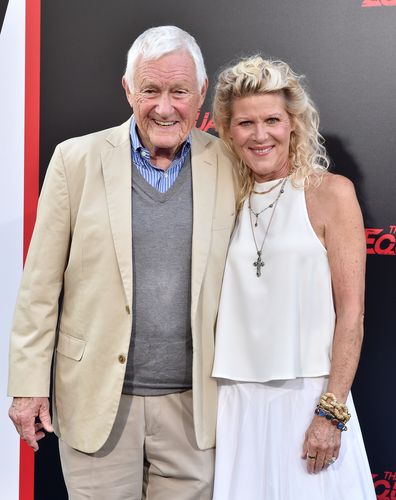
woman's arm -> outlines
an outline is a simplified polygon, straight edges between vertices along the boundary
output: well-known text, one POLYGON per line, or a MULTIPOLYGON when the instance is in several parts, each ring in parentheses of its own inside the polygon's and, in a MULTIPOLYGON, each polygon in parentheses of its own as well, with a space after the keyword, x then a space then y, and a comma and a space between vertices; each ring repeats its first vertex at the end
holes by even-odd
MULTIPOLYGON (((365 262, 366 250, 362 216, 353 185, 348 179, 338 175, 326 174, 319 188, 311 188, 307 194, 307 206, 312 225, 327 249, 332 281, 336 320, 333 343, 331 367, 327 391, 333 393, 339 403, 344 403, 350 390, 357 369, 363 336, 365 262)), ((316 456, 316 460, 307 460, 308 472, 320 472, 330 458, 338 456, 341 440, 341 432, 326 419, 315 415, 306 433, 303 449, 303 456, 316 456)))

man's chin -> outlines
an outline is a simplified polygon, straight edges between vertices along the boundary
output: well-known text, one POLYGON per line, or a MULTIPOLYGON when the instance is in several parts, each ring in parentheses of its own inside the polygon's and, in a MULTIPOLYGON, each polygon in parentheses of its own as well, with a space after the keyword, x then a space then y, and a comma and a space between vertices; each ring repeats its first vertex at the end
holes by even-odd
POLYGON ((175 134, 171 134, 173 135, 170 137, 165 137, 162 135, 158 135, 150 137, 150 141, 152 145, 153 145, 155 149, 167 150, 171 150, 176 151, 185 140, 186 139, 175 140, 175 134))

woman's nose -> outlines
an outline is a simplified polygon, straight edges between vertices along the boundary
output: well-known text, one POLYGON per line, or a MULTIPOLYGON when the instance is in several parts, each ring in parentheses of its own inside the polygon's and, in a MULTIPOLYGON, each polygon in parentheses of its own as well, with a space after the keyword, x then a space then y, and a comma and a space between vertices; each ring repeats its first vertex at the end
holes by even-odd
POLYGON ((265 125, 261 124, 257 124, 255 127, 254 132, 254 138, 257 142, 261 142, 267 138, 268 137, 268 133, 266 128, 265 125))

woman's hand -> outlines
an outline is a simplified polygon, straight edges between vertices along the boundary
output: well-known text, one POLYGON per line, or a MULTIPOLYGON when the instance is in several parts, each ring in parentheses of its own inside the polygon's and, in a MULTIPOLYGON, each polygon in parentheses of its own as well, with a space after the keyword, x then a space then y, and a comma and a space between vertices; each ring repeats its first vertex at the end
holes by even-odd
POLYGON ((305 434, 305 438, 303 447, 302 458, 307 460, 307 469, 309 473, 318 473, 331 464, 334 460, 338 458, 341 441, 341 431, 334 426, 325 417, 315 416, 305 434))

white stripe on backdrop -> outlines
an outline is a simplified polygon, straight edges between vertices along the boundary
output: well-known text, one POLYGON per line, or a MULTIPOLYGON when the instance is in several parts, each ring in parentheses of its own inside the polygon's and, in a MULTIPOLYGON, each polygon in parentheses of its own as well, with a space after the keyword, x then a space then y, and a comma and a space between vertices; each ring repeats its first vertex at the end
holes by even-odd
POLYGON ((24 138, 24 98, 25 76, 25 0, 10 0, 8 6, 0 36, 0 135, 1 139, 0 156, 0 357, 0 423, 1 435, 0 472, 0 497, 9 500, 18 500, 19 464, 19 440, 15 430, 7 414, 10 400, 6 395, 8 371, 8 344, 14 305, 21 275, 23 258, 23 204, 24 138))

